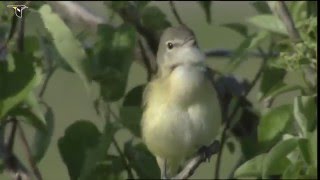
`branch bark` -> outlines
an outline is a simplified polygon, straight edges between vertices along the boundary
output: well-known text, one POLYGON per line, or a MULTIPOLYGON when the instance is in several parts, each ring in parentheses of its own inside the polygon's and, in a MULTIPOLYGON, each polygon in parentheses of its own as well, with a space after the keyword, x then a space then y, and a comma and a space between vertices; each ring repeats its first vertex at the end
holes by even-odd
POLYGON ((200 164, 204 162, 219 151, 220 144, 218 141, 214 141, 208 148, 208 154, 203 154, 203 152, 199 152, 196 156, 192 158, 180 173, 171 179, 186 179, 192 176, 197 168, 198 168, 200 164))
POLYGON ((298 31, 295 26, 293 19, 289 11, 289 10, 284 1, 267 1, 267 3, 273 14, 279 17, 282 22, 283 22, 286 28, 290 38, 292 39, 292 41, 296 43, 301 41, 302 40, 300 35, 298 31))

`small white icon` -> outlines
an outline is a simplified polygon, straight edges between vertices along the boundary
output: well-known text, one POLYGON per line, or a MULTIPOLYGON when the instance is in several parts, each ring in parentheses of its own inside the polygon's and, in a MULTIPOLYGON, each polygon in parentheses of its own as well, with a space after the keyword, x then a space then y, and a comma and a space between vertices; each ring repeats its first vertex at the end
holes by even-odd
POLYGON ((23 10, 27 8, 29 8, 25 5, 7 5, 8 8, 13 8, 15 12, 15 15, 20 18, 22 18, 23 10))

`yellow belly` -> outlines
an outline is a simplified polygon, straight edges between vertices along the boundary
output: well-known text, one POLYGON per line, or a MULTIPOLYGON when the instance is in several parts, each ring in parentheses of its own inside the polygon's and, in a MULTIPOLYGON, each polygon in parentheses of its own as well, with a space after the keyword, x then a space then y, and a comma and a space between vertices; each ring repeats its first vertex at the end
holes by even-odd
POLYGON ((158 157, 166 159, 183 159, 190 155, 200 148, 201 146, 210 144, 214 140, 220 121, 220 113, 218 103, 214 89, 201 71, 188 68, 181 69, 167 78, 157 80, 150 84, 150 93, 149 91, 147 106, 144 112, 142 122, 142 132, 145 143, 151 152, 158 157), (189 81, 186 81, 182 78, 188 78, 189 81), (190 79, 191 75, 194 79, 190 79))

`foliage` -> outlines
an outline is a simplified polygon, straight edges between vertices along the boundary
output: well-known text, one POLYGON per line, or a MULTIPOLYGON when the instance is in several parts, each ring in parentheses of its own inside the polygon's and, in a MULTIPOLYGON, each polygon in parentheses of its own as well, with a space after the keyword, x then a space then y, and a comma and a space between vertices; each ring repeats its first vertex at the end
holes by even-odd
MULTIPOLYGON (((142 111, 141 103, 145 83, 127 90, 129 71, 142 37, 151 49, 150 53, 155 52, 159 36, 163 30, 171 24, 165 13, 155 6, 151 6, 148 2, 123 1, 119 2, 105 2, 106 7, 122 20, 118 25, 110 24, 98 24, 96 33, 87 32, 81 39, 58 14, 46 3, 31 3, 25 16, 31 16, 40 20, 36 25, 33 33, 23 33, 24 22, 5 10, 6 3, 0 1, 0 168, 16 172, 24 168, 17 169, 11 168, 8 156, 17 158, 10 159, 19 165, 21 157, 14 154, 9 143, 5 144, 4 130, 9 129, 8 123, 15 119, 19 123, 24 122, 34 128, 35 134, 28 157, 38 164, 46 155, 54 131, 55 117, 54 110, 43 99, 43 93, 52 74, 59 68, 73 73, 81 79, 89 95, 96 94, 94 104, 97 114, 104 122, 104 126, 101 130, 91 120, 79 120, 67 127, 63 136, 58 141, 59 152, 71 179, 93 179, 158 178, 160 173, 155 159, 141 141, 140 126, 142 111), (121 129, 129 130, 132 136, 120 147, 115 136, 116 132, 121 129), (121 102, 118 113, 113 112, 111 105, 121 102), (112 146, 116 148, 116 155, 109 153, 112 146), (85 43, 91 38, 95 40, 90 46, 85 43), (95 85, 99 87, 98 93, 92 93, 95 85), (40 88, 40 94, 36 93, 40 88)), ((317 21, 317 3, 312 1, 290 2, 288 7, 301 38, 300 42, 293 42, 283 21, 272 13, 266 2, 259 1, 251 4, 258 14, 249 18, 246 23, 235 23, 221 24, 221 26, 232 30, 245 38, 232 53, 228 67, 215 81, 220 91, 219 95, 223 99, 222 108, 223 112, 228 112, 224 123, 221 143, 227 145, 233 154, 236 146, 226 139, 233 135, 240 144, 243 162, 230 171, 230 176, 238 178, 270 178, 274 177, 289 178, 317 178, 317 21), (229 75, 248 59, 252 51, 257 51, 262 60, 260 69, 252 82, 240 80, 229 75), (257 108, 246 97, 254 86, 260 90, 256 96, 263 107, 257 108), (302 76, 305 84, 291 84, 285 81, 286 76, 293 72, 302 76), (295 96, 288 104, 272 105, 275 100, 289 92, 295 92, 295 96), (252 25, 257 29, 254 33, 248 30, 252 25)), ((199 6, 204 12, 206 22, 213 22, 211 14, 211 1, 199 2, 199 6)), ((216 177, 219 177, 220 159, 216 165, 216 177)), ((9 136, 8 141, 13 141, 15 136, 9 136)))

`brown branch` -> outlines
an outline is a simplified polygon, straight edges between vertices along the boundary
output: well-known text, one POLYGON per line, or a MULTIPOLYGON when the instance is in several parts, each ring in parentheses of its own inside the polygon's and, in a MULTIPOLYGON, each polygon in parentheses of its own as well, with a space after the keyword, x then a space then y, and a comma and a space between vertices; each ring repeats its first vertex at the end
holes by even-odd
POLYGON ((282 22, 283 22, 287 30, 289 36, 292 40, 294 42, 299 42, 301 41, 301 37, 296 27, 295 26, 293 19, 284 1, 267 1, 267 3, 273 14, 279 17, 282 22))
POLYGON ((207 149, 209 153, 205 155, 203 152, 199 152, 196 156, 191 159, 180 173, 171 179, 186 179, 192 176, 197 168, 198 168, 200 164, 204 162, 213 155, 217 153, 219 150, 220 143, 218 141, 214 141, 207 149))
POLYGON ((37 166, 35 160, 33 158, 31 150, 26 138, 25 134, 21 126, 19 125, 21 124, 17 124, 18 129, 20 137, 21 140, 25 150, 26 155, 33 172, 35 176, 38 180, 42 180, 43 179, 41 175, 40 171, 37 166))
POLYGON ((184 24, 180 16, 177 11, 177 10, 173 1, 169 1, 170 6, 173 13, 179 24, 184 24))

